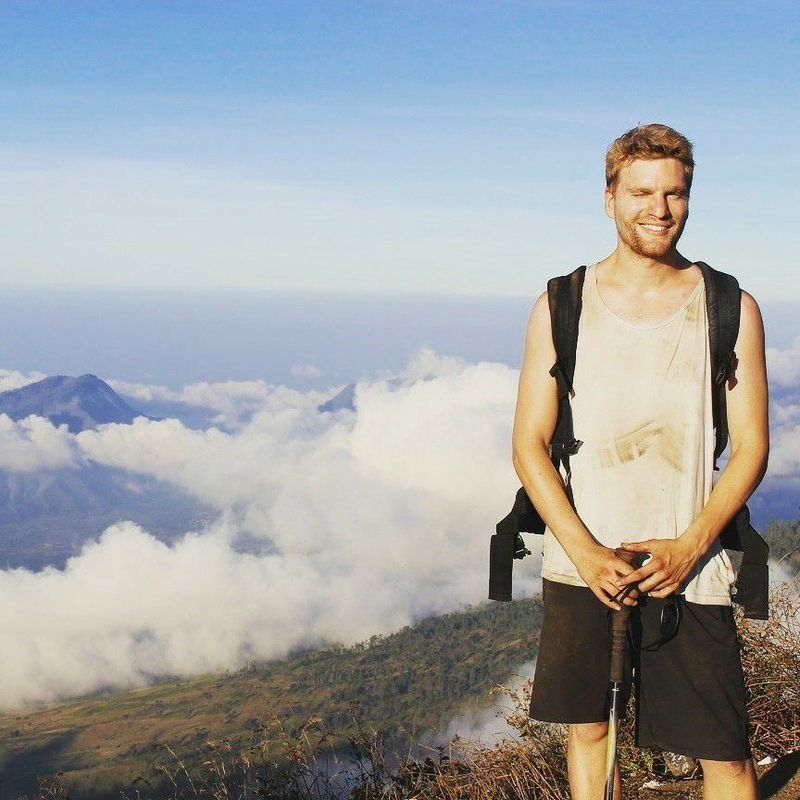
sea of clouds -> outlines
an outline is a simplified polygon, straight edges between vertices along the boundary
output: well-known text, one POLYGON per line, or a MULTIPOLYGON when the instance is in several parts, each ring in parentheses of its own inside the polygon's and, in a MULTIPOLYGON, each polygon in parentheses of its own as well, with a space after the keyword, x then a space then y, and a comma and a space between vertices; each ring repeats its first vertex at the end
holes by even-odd
MULTIPOLYGON (((0 414, 0 470, 23 471, 74 468, 93 462, 164 480, 219 509, 218 520, 167 545, 131 520, 118 520, 60 568, 0 570, 0 602, 5 620, 0 708, 19 709, 100 690, 137 687, 163 675, 184 676, 238 669, 253 660, 281 657, 296 648, 336 642, 347 644, 392 632, 426 615, 438 614, 485 600, 488 593, 488 542, 497 520, 507 513, 519 482, 511 464, 511 432, 519 371, 500 363, 469 363, 421 348, 400 374, 361 381, 355 386, 354 407, 321 413, 317 407, 342 389, 302 392, 257 381, 189 385, 177 392, 160 387, 108 381, 131 401, 159 399, 212 408, 219 426, 191 430, 175 417, 155 422, 139 416, 131 425, 109 424, 74 435, 36 415, 16 422, 0 414), (236 546, 243 537, 251 543, 247 552, 236 546)), ((796 480, 800 463, 800 337, 789 350, 768 350, 772 403, 772 450, 768 476, 796 480)), ((538 565, 534 557, 515 570, 515 595, 524 596, 539 588, 538 565)), ((41 379, 42 375, 0 371, 0 391, 41 379)))

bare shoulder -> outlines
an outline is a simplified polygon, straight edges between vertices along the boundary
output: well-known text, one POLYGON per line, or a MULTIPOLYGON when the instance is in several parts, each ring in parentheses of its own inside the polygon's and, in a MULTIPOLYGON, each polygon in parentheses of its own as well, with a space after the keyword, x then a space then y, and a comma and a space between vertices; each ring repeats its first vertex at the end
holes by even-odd
POLYGON ((749 445, 758 458, 766 461, 769 448, 769 424, 768 420, 769 394, 767 375, 763 324, 759 306, 751 293, 741 290, 739 334, 735 345, 734 376, 726 383, 727 416, 733 452, 743 445, 749 445))
POLYGON ((552 361, 555 357, 555 349, 552 342, 551 321, 548 293, 545 289, 536 299, 531 310, 527 326, 526 347, 527 354, 532 355, 534 350, 540 356, 552 361))
POLYGON ((763 347, 764 332, 763 321, 760 309, 756 299, 748 292, 742 289, 741 294, 739 339, 737 340, 737 344, 751 345, 757 345, 760 341, 763 347))
POLYGON ((531 314, 532 319, 534 315, 545 316, 549 325, 550 317, 548 293, 545 289, 539 295, 534 302, 531 314))
POLYGON ((754 297, 748 292, 742 288, 741 293, 741 312, 742 316, 750 316, 751 321, 756 320, 761 321, 761 316, 760 309, 758 304, 754 297))
POLYGON ((556 425, 558 410, 557 384, 549 372, 555 360, 555 350, 552 339, 548 295, 545 290, 536 299, 531 310, 527 328, 524 353, 520 373, 512 439, 515 453, 527 452, 535 441, 545 448, 551 440, 556 425))
MULTIPOLYGON (((757 302, 751 294, 742 289, 740 304, 740 321, 738 335, 734 348, 734 374, 727 387, 729 391, 737 386, 757 386, 759 392, 766 391, 766 361, 764 328, 760 309, 757 302)), ((743 391, 740 387, 738 395, 749 394, 749 390, 743 391)), ((728 408, 729 421, 734 411, 728 408)), ((753 403, 753 397, 749 396, 748 402, 753 403)))

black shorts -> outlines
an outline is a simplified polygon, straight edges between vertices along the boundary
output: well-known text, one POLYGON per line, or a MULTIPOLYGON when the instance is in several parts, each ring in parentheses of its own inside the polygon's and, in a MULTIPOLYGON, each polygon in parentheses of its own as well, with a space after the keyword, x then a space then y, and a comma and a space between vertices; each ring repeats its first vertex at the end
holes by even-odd
MULTIPOLYGON (((655 748, 696 758, 731 761, 750 758, 745 687, 732 606, 695 604, 678 595, 680 618, 675 635, 664 642, 661 633, 661 611, 667 600, 641 595, 631 615, 629 657, 622 697, 626 706, 633 686, 636 699, 635 741, 638 746, 655 748)), ((608 721, 610 650, 608 628, 610 612, 587 587, 574 586, 543 579, 544 613, 529 712, 531 718, 547 722, 576 723, 608 721)))

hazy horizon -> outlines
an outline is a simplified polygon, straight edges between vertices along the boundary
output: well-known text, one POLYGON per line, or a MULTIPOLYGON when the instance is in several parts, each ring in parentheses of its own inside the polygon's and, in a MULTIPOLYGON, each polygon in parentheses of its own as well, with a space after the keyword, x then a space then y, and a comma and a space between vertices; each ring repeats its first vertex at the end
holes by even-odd
MULTIPOLYGON (((160 384, 174 388, 197 381, 262 380, 302 390, 331 387, 389 370, 400 370, 420 346, 472 362, 493 361, 517 368, 521 362, 527 319, 534 300, 545 287, 532 285, 529 296, 464 297, 456 295, 253 290, 76 288, 68 289, 13 289, 0 293, 0 316, 4 335, 0 339, 0 368, 54 374, 96 374, 101 378, 160 384)), ((800 302, 761 301, 767 348, 790 349, 799 333, 800 302)))

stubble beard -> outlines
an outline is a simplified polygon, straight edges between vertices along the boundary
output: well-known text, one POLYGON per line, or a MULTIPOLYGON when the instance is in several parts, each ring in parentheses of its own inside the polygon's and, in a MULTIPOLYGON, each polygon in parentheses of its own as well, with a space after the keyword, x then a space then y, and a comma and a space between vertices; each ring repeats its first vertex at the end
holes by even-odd
POLYGON ((675 248, 683 230, 685 223, 673 222, 673 226, 667 236, 651 237, 642 231, 637 221, 631 222, 616 220, 616 227, 621 240, 626 244, 631 251, 640 256, 648 258, 662 258, 675 248))

